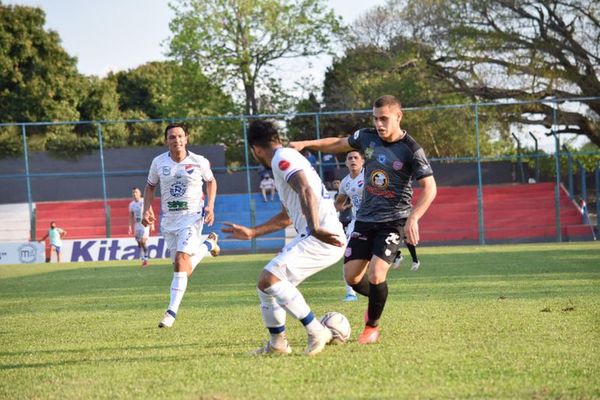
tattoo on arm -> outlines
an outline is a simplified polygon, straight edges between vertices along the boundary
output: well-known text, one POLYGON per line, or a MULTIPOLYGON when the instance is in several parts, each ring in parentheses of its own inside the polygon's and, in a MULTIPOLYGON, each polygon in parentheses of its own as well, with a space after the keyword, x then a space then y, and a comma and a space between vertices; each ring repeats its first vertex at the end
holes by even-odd
POLYGON ((288 181, 293 190, 299 195, 302 211, 307 221, 309 230, 313 230, 319 228, 318 209, 318 200, 311 187, 310 187, 304 171, 300 170, 293 175, 288 181))

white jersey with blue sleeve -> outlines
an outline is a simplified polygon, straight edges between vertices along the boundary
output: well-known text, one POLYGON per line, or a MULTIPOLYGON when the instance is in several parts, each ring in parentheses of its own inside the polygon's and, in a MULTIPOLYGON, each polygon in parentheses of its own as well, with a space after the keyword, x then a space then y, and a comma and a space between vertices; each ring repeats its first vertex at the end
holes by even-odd
POLYGON ((278 148, 272 160, 272 169, 276 188, 278 192, 282 203, 293 223, 296 230, 299 234, 304 234, 308 233, 307 222, 303 213, 299 196, 290 185, 288 181, 294 174, 303 171, 309 184, 318 202, 319 221, 321 226, 336 228, 340 224, 338 220, 336 211, 333 200, 321 180, 319 176, 306 158, 296 150, 289 148, 278 148))

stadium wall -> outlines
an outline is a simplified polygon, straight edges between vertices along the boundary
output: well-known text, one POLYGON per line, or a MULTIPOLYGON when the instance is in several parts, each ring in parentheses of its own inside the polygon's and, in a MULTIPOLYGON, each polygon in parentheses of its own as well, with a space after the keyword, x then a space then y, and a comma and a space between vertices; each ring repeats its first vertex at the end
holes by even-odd
MULTIPOLYGON (((56 159, 45 153, 34 152, 29 155, 30 174, 45 174, 30 178, 33 202, 96 199, 103 199, 100 157, 97 151, 74 160, 56 159)), ((151 160, 157 155, 165 151, 163 147, 141 147, 133 148, 105 149, 103 153, 105 166, 107 199, 129 197, 133 186, 144 187, 151 160)), ((230 194, 247 193, 247 178, 245 170, 231 173, 226 171, 224 146, 219 145, 190 146, 190 150, 203 155, 209 159, 218 181, 220 194, 230 194)), ((18 158, 0 159, 0 171, 5 175, 13 176, 0 182, 0 204, 23 203, 28 201, 24 161, 18 158)), ((450 162, 432 161, 437 183, 441 186, 458 186, 477 185, 477 164, 473 162, 450 162)), ((481 163, 484 184, 522 183, 517 163, 509 161, 490 161, 481 163)), ((258 192, 259 184, 258 167, 253 167, 250 174, 251 192, 258 192)), ((334 172, 339 180, 348 172, 343 165, 334 172)), ((533 175, 524 164, 525 180, 533 175)))

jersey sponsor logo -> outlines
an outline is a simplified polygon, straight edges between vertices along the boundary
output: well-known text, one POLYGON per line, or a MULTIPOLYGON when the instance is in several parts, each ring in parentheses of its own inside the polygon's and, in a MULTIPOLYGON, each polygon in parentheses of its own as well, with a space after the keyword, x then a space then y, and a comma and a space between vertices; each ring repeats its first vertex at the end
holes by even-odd
POLYGON ((170 188, 170 194, 174 197, 179 197, 183 196, 186 192, 187 188, 185 184, 182 182, 178 181, 174 183, 173 183, 170 188))
POLYGON ((345 250, 345 252, 344 256, 346 257, 350 257, 352 255, 352 251, 351 247, 347 247, 345 250))
POLYGON ((377 155, 377 161, 382 164, 385 164, 387 159, 387 158, 384 154, 381 154, 377 155))
POLYGON ((184 168, 185 168, 185 172, 189 174, 192 174, 194 171, 194 166, 191 164, 186 164, 184 168))
POLYGON ((356 140, 358 140, 360 135, 360 130, 358 130, 354 132, 353 137, 356 140))
POLYGON ((367 159, 371 159, 373 155, 374 151, 374 143, 371 143, 369 147, 365 150, 365 158, 367 159))
POLYGON ((378 169, 379 170, 375 170, 371 173, 370 180, 372 185, 379 189, 386 189, 389 185, 389 178, 387 174, 384 170, 378 169))
POLYGON ((161 169, 161 174, 164 176, 169 176, 171 173, 171 168, 168 166, 163 166, 161 169))
POLYGON ((175 200, 177 201, 168 201, 167 203, 167 207, 169 211, 181 211, 188 210, 188 203, 185 201, 181 201, 175 200))
POLYGON ((284 171, 289 168, 290 164, 287 160, 282 160, 278 163, 278 167, 283 171, 284 171))
POLYGON ((401 161, 394 161, 392 165, 392 168, 395 170, 401 170, 403 166, 403 162, 401 161))

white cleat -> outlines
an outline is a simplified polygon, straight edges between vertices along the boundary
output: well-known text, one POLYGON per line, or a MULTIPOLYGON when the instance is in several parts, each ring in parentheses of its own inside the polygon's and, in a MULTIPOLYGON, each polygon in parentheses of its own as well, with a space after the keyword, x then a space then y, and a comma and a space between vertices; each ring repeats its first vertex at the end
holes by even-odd
POLYGON ((399 254, 401 255, 395 257, 391 265, 391 268, 395 270, 395 269, 399 269, 404 258, 402 254, 399 254))
POLYGON ((410 271, 415 272, 418 270, 419 270, 420 266, 420 262, 418 260, 417 262, 413 262, 411 267, 410 271))
POLYGON ((160 321, 158 325, 159 328, 168 328, 172 327, 175 321, 175 317, 172 316, 169 312, 165 312, 164 316, 163 317, 160 321))
POLYGON ((332 333, 328 328, 324 327, 318 333, 311 335, 310 333, 308 336, 308 343, 306 348, 304 354, 308 356, 312 356, 317 354, 321 352, 324 348, 332 339, 332 333))
POLYGON ((209 233, 207 238, 206 241, 210 243, 212 247, 210 251, 210 253, 213 257, 217 257, 220 253, 220 247, 217 242, 218 242, 218 235, 216 232, 213 232, 209 233))
POLYGON ((259 356, 260 355, 286 355, 293 352, 286 339, 285 343, 285 347, 280 348, 274 347, 268 340, 265 345, 252 352, 251 351, 251 355, 259 356))

